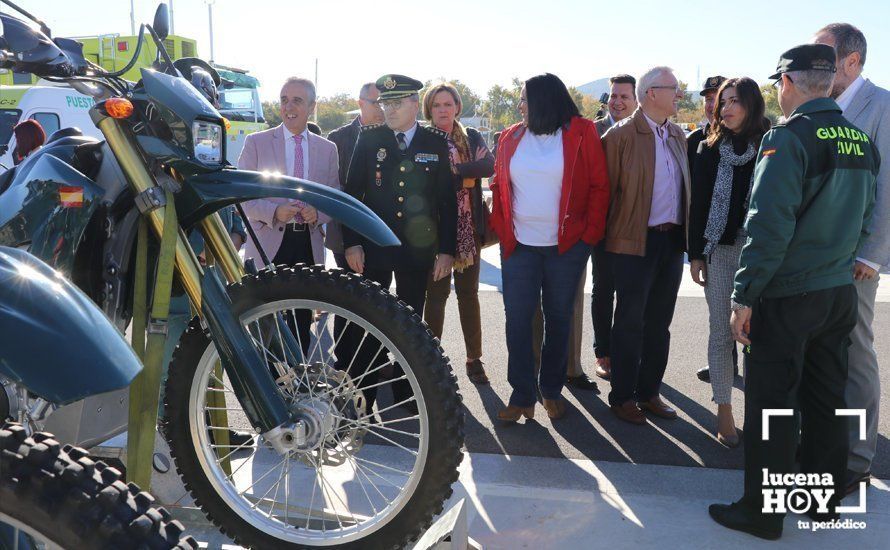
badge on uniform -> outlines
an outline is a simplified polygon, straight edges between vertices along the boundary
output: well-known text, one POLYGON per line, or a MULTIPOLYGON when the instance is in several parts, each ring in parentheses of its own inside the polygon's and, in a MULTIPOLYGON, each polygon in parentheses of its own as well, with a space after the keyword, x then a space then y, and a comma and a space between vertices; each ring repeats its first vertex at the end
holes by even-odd
POLYGON ((438 154, 417 153, 415 157, 415 162, 422 163, 434 162, 438 162, 439 159, 438 154))
POLYGON ((382 172, 378 170, 375 174, 375 183, 379 188, 382 184, 382 172))
POLYGON ((386 159, 387 153, 387 152, 385 148, 380 148, 377 153, 376 157, 378 162, 382 162, 386 159))

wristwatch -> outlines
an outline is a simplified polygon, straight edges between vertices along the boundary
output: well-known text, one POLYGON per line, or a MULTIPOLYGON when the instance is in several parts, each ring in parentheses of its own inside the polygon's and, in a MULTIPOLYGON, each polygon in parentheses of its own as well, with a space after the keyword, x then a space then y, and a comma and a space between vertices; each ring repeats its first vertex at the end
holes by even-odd
POLYGON ((735 312, 746 308, 749 308, 751 306, 744 305, 737 302, 733 300, 731 300, 731 311, 735 312))

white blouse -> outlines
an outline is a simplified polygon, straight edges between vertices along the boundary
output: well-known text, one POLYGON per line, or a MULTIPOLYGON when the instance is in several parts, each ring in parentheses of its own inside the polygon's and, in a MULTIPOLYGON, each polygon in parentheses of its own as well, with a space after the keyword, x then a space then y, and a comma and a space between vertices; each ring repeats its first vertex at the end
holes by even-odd
POLYGON ((510 175, 512 183, 512 208, 514 232, 518 242, 531 246, 553 246, 558 244, 559 212, 564 166, 562 130, 558 129, 554 134, 536 135, 527 129, 510 161, 510 175))

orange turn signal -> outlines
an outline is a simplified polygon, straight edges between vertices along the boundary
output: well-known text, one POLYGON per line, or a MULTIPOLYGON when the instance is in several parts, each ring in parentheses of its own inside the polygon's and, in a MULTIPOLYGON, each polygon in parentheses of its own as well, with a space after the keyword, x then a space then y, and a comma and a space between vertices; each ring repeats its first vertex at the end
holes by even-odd
POLYGON ((130 117, 134 110, 134 106, 129 100, 122 98, 109 98, 104 103, 105 110, 110 117, 117 119, 124 119, 130 117))
POLYGON ((227 131, 231 129, 231 124, 230 120, 224 117, 223 116, 223 120, 225 128, 227 131))

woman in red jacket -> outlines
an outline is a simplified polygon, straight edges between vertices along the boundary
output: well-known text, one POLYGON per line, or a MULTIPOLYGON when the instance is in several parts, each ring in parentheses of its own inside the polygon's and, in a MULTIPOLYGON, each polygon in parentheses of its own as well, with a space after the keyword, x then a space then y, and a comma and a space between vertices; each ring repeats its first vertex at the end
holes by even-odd
POLYGON ((491 186, 493 197, 492 228, 500 238, 508 359, 508 380, 513 389, 508 406, 498 413, 498 419, 510 422, 533 417, 536 392, 532 339, 532 320, 540 298, 543 307, 545 328, 539 384, 544 406, 551 419, 561 418, 566 412, 561 393, 566 376, 568 337, 576 288, 592 248, 603 236, 609 199, 609 186, 603 149, 593 122, 583 118, 562 81, 549 73, 530 78, 523 86, 519 108, 523 121, 504 131, 499 140, 495 171, 491 186))

